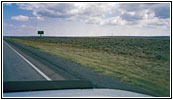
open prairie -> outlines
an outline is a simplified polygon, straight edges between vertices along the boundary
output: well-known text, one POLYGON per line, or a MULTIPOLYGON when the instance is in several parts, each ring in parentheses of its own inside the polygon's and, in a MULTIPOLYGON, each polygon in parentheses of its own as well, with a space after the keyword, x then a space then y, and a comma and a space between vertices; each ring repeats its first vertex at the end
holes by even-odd
POLYGON ((71 61, 75 63, 80 64, 83 66, 91 69, 98 73, 108 76, 116 78, 120 80, 128 83, 142 88, 146 90, 160 94, 160 96, 169 96, 170 92, 170 41, 169 37, 40 37, 5 37, 5 39, 11 40, 15 42, 23 44, 31 47, 36 48, 47 53, 61 57, 66 60, 71 61))

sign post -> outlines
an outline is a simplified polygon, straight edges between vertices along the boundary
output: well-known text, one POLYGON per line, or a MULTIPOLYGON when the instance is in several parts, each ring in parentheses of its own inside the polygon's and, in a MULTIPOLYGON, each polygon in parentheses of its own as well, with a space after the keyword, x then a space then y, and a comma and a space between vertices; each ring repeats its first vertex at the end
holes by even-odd
POLYGON ((38 33, 40 36, 41 38, 42 34, 44 34, 44 31, 38 31, 38 33))

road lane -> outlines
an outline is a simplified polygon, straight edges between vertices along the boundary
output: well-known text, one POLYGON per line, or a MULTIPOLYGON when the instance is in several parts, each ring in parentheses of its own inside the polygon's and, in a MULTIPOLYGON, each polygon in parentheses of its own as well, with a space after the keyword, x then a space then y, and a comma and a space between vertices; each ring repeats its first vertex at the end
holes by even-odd
POLYGON ((15 52, 4 42, 3 43, 3 80, 6 81, 26 81, 41 80, 45 80, 45 78, 44 77, 39 74, 41 73, 39 73, 31 67, 31 65, 27 63, 24 59, 15 52))

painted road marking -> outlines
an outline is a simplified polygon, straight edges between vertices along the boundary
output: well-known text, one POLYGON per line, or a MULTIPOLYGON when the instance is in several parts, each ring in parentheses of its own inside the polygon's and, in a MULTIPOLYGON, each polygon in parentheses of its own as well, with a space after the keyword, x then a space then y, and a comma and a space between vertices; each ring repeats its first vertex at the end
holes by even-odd
POLYGON ((45 78, 46 80, 51 81, 51 79, 45 74, 34 65, 28 60, 18 52, 6 42, 4 41, 5 44, 7 44, 7 46, 20 56, 22 59, 23 57, 24 62, 25 61, 30 65, 31 65, 32 68, 36 70, 39 74, 45 78))

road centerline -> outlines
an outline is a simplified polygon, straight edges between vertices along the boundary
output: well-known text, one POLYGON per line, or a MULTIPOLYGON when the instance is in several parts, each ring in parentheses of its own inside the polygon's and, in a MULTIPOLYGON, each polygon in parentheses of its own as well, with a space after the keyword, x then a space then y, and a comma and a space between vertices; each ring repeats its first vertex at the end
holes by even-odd
POLYGON ((47 80, 49 81, 53 80, 50 78, 44 73, 34 65, 28 60, 23 56, 21 56, 23 55, 18 52, 6 42, 4 40, 3 42, 11 49, 25 61, 36 71, 43 77, 47 80))

